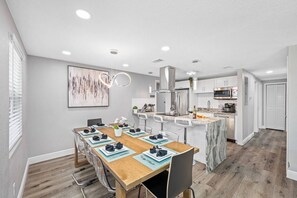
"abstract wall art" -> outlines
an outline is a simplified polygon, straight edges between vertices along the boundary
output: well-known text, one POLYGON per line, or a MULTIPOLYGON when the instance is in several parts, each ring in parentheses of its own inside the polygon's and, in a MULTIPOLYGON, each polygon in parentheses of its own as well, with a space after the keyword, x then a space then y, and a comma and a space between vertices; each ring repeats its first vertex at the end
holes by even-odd
POLYGON ((109 105, 109 88, 105 85, 99 80, 99 74, 104 73, 107 75, 103 75, 103 82, 108 82, 108 72, 99 70, 80 67, 68 65, 68 108, 81 107, 103 107, 109 105))

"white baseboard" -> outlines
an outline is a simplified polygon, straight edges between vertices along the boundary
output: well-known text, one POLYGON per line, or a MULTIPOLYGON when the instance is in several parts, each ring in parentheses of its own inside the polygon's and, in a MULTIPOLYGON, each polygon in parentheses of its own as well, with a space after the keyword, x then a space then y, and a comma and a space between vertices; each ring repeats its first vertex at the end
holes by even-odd
POLYGON ((254 132, 252 133, 248 136, 242 141, 241 142, 237 142, 237 144, 241 145, 241 146, 246 144, 249 140, 251 140, 254 135, 254 132))
POLYGON ((28 160, 30 165, 33 164, 49 160, 54 159, 60 157, 61 157, 75 153, 74 152, 74 148, 72 148, 64 150, 51 153, 35 156, 34 157, 30 157, 28 160))
POLYGON ((68 149, 56 152, 45 154, 33 157, 28 158, 27 161, 23 176, 19 190, 17 197, 18 198, 22 198, 28 173, 29 165, 45 161, 60 157, 61 157, 75 153, 74 152, 74 148, 69 148, 71 149, 68 149))
POLYGON ((287 178, 297 181, 297 172, 289 170, 287 170, 287 178))
POLYGON ((27 177, 29 165, 29 160, 27 160, 26 166, 24 172, 21 183, 17 197, 18 198, 22 198, 23 196, 23 194, 24 190, 27 177))

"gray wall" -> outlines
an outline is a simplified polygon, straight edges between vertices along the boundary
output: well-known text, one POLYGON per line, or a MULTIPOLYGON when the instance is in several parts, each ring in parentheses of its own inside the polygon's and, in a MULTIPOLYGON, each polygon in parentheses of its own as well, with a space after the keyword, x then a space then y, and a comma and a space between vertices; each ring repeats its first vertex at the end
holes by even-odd
MULTIPOLYGON (((9 93, 8 88, 9 55, 9 46, 8 48, 9 40, 8 34, 13 32, 21 43, 19 35, 13 20, 6 4, 5 0, 0 0, 0 67, 0 95, 1 99, 0 106, 0 160, 1 158, 0 167, 0 197, 2 198, 12 197, 13 194, 12 185, 15 181, 16 185, 16 196, 18 192, 26 164, 28 155, 27 148, 27 135, 26 126, 24 123, 23 130, 23 135, 21 144, 17 148, 17 149, 9 160, 8 140, 9 136, 8 129, 8 124, 9 102, 8 97, 9 93)), ((24 66, 23 92, 24 96, 24 114, 23 118, 25 124, 26 122, 26 63, 24 66)))
POLYGON ((297 85, 297 45, 289 47, 288 62, 288 74, 287 85, 288 95, 287 93, 288 99, 288 129, 287 140, 288 144, 287 151, 288 160, 290 164, 289 170, 297 172, 297 159, 296 155, 297 151, 297 146, 296 142, 297 138, 297 124, 296 120, 297 116, 297 101, 296 103, 297 93, 296 89, 297 85))
MULTIPOLYGON (((153 85, 156 78, 148 76, 131 73, 132 83, 129 87, 120 88, 116 87, 111 87, 109 96, 110 102, 109 107, 85 108, 67 108, 67 65, 73 65, 87 67, 92 67, 79 64, 31 56, 28 56, 28 83, 29 87, 28 94, 28 126, 30 133, 30 149, 29 153, 30 157, 62 150, 73 148, 73 139, 71 131, 76 127, 86 126, 86 119, 93 118, 102 117, 104 123, 112 122, 116 117, 125 116, 132 120, 131 107, 132 97, 140 98, 145 97, 149 97, 148 86, 153 85)), ((103 70, 109 70, 105 68, 103 70)))

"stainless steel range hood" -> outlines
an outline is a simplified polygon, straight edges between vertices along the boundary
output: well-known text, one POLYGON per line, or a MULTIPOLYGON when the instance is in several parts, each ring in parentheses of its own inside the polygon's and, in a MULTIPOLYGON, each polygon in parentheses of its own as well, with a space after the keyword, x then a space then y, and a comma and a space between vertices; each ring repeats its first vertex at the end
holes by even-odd
POLYGON ((158 91, 159 93, 163 93, 174 92, 175 90, 175 68, 171 66, 167 66, 160 68, 160 89, 158 91))

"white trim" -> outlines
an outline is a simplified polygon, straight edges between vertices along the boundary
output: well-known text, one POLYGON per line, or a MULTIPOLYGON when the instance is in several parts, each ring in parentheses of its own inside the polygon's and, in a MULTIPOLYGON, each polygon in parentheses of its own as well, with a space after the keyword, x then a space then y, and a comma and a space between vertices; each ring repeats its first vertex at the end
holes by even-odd
POLYGON ((296 171, 288 170, 287 171, 287 178, 297 181, 297 172, 296 171))
POLYGON ((21 135, 11 149, 10 148, 9 155, 9 160, 13 155, 15 151, 16 151, 20 144, 22 140, 22 135, 21 135))
POLYGON ((241 142, 238 142, 236 143, 242 146, 244 145, 253 138, 254 134, 254 132, 252 133, 248 136, 241 142))
POLYGON ((17 198, 21 198, 23 197, 23 193, 24 191, 25 185, 27 178, 29 166, 29 160, 27 160, 26 166, 24 172, 21 183, 17 197, 17 198))
POLYGON ((30 165, 33 164, 49 160, 54 159, 60 157, 66 156, 67 155, 74 154, 74 148, 70 148, 70 149, 63 150, 51 153, 49 153, 45 154, 32 157, 31 156, 28 160, 30 165))

